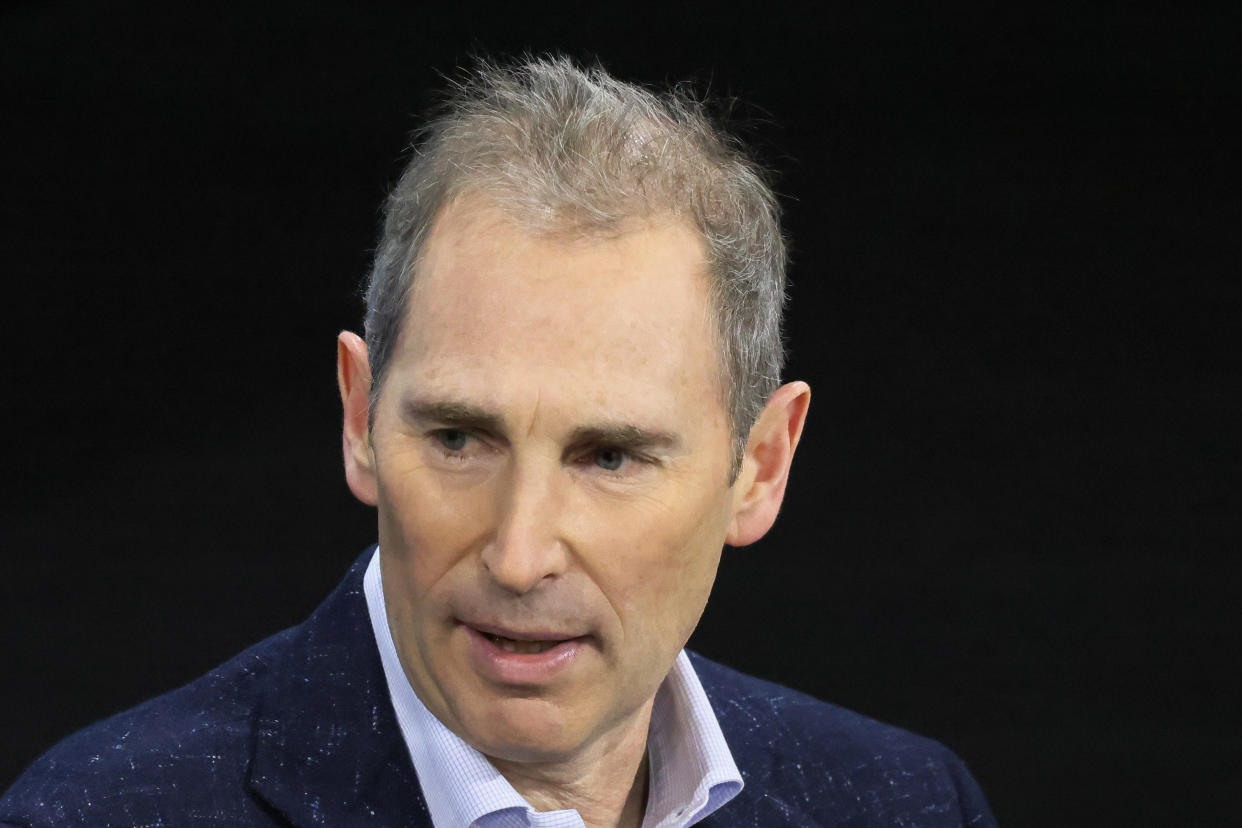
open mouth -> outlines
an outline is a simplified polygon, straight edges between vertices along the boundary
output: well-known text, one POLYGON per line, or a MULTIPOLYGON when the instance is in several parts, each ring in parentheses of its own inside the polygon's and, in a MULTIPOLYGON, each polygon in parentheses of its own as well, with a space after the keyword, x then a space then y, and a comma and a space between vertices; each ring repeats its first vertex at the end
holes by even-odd
POLYGON ((574 635, 554 629, 539 629, 493 626, 480 626, 460 622, 468 634, 470 663, 484 680, 506 686, 535 686, 546 687, 568 678, 591 638, 590 633, 574 635))
POLYGON ((539 654, 547 652, 563 642, 552 640, 527 640, 515 639, 486 633, 482 633, 484 637, 505 652, 517 654, 539 654))

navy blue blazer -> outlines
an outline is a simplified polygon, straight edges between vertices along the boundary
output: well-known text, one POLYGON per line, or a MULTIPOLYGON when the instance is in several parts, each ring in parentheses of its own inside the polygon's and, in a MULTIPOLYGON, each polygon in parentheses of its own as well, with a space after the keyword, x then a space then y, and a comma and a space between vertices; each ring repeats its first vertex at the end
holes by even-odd
MULTIPOLYGON (((0 822, 8 825, 173 826, 200 825, 318 825, 431 826, 429 815, 390 701, 363 594, 363 577, 370 549, 352 567, 344 580, 304 623, 265 640, 188 685, 80 731, 53 748, 24 773, 0 801, 0 822)), ((741 793, 701 825, 720 826, 994 826, 983 795, 959 759, 942 745, 691 655, 746 785, 741 793)))

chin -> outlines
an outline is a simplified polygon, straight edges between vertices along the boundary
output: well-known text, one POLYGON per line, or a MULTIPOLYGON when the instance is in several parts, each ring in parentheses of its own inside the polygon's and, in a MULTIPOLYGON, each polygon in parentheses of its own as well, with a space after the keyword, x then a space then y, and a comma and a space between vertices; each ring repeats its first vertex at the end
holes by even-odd
POLYGON ((527 698, 493 699, 485 703, 485 708, 473 721, 462 720, 467 731, 466 740, 483 753, 491 757, 516 762, 561 762, 577 754, 589 736, 573 724, 573 717, 558 705, 543 699, 527 698))

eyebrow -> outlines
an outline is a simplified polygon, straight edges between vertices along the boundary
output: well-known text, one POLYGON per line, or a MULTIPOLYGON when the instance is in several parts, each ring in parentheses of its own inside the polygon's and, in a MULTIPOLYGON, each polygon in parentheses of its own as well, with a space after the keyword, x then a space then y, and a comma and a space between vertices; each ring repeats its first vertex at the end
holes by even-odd
POLYGON ((640 452, 656 450, 672 451, 681 448, 681 439, 676 433, 648 430, 629 424, 600 423, 578 427, 571 433, 571 443, 577 445, 602 445, 632 452, 640 452))
POLYGON ((445 426, 463 429, 478 429, 500 433, 503 429, 503 421, 500 416, 483 408, 467 403, 455 401, 434 401, 415 399, 408 399, 402 402, 401 408, 404 418, 411 422, 427 423, 432 422, 445 426))
MULTIPOLYGON (((418 423, 434 423, 442 426, 466 430, 475 429, 502 435, 505 431, 503 417, 480 406, 460 401, 410 398, 401 403, 402 414, 407 421, 418 423)), ((580 426, 571 431, 570 445, 602 445, 634 452, 661 450, 674 451, 682 447, 682 439, 676 433, 642 428, 629 423, 599 422, 580 426)))

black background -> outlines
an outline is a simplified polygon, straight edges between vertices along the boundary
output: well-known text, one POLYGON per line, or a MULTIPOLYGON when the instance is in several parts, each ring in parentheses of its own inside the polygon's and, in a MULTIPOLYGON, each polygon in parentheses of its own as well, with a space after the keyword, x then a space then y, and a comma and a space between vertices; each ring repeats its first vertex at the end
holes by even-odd
POLYGON ((864 3, 811 18, 774 9, 566 7, 561 13, 457 3, 450 9, 293 2, 251 7, 67 3, 19 4, 0 17, 6 491, 0 523, 0 786, 71 730, 191 679, 259 638, 303 619, 374 536, 374 514, 352 501, 341 476, 333 336, 360 323, 357 285, 367 269, 382 197, 399 170, 408 135, 448 74, 471 54, 553 49, 601 60, 620 77, 656 84, 693 77, 718 96, 737 95, 746 134, 778 176, 793 244, 790 376, 809 380, 816 393, 786 506, 774 532, 752 548, 729 551, 694 646, 717 659, 945 741, 969 761, 1005 826, 1225 824, 1237 789, 1239 454, 1239 197, 1231 173, 1239 140, 1224 127, 1239 105, 1238 19, 1190 10, 1160 15, 1107 6, 1071 10, 931 4, 923 12, 864 3))

